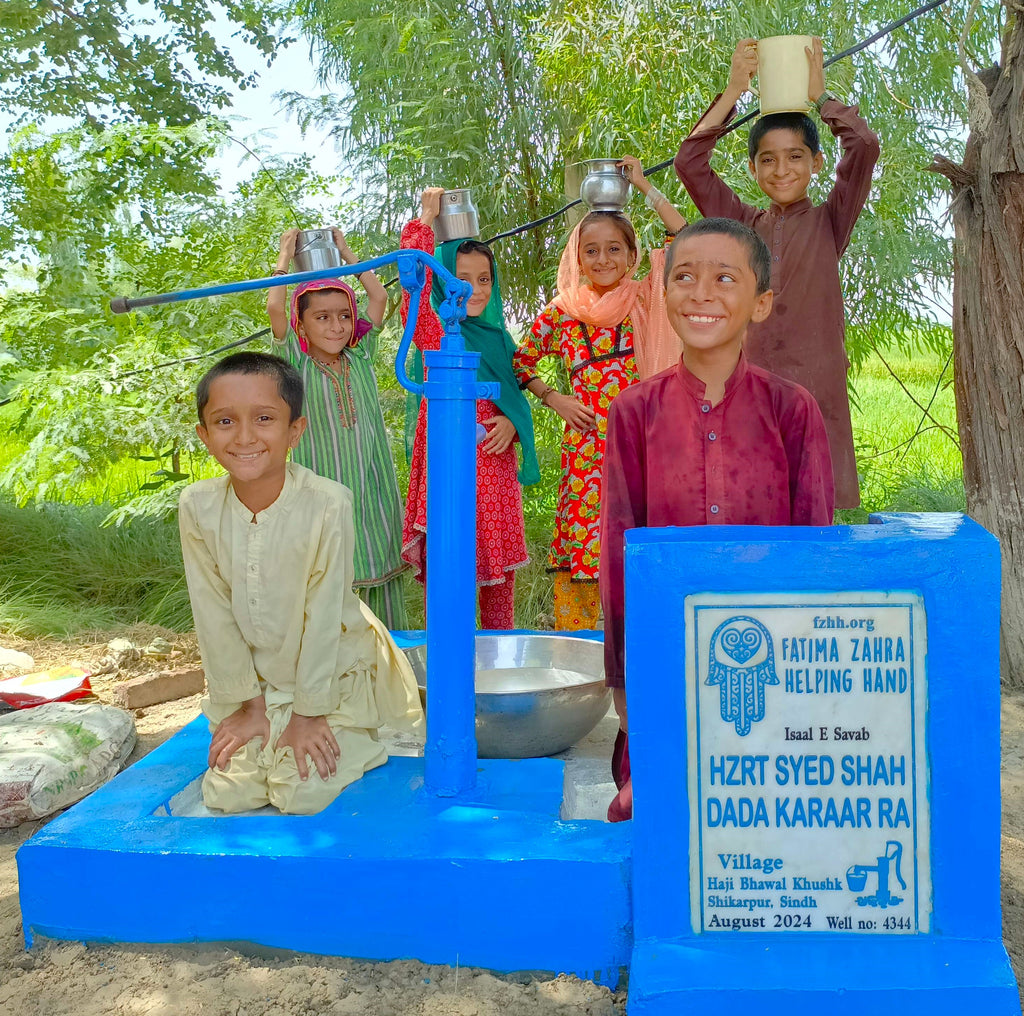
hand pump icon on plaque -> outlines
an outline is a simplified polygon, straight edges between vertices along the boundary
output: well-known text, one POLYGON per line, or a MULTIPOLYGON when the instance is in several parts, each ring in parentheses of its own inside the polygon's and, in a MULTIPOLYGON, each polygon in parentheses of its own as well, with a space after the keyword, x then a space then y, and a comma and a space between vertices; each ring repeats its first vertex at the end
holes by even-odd
POLYGON ((883 909, 900 904, 904 898, 895 896, 889 890, 890 878, 893 873, 901 888, 906 891, 907 886, 901 874, 901 864, 903 848, 899 841, 887 841, 884 854, 877 857, 877 865, 855 864, 848 868, 846 878, 848 889, 852 892, 861 892, 865 889, 868 875, 874 875, 876 882, 876 893, 869 895, 857 896, 857 906, 876 906, 883 909))

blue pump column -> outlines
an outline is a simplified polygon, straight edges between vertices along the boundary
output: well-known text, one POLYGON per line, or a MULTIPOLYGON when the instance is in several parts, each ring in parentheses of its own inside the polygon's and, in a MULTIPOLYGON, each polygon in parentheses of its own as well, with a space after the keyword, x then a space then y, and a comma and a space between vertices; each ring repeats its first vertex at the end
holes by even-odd
POLYGON ((476 453, 475 438, 477 386, 476 373, 481 354, 447 348, 423 353, 427 379, 422 389, 428 405, 427 556, 426 595, 427 669, 427 738, 425 750, 425 780, 428 791, 440 797, 452 797, 475 787, 477 762, 474 679, 476 588, 476 453))
POLYGON ((410 307, 396 359, 396 376, 404 388, 422 395, 427 400, 427 572, 426 579, 427 645, 427 734, 424 769, 425 790, 435 796, 449 798, 471 790, 476 786, 477 752, 475 729, 476 491, 476 399, 498 397, 500 385, 475 382, 481 354, 466 350, 459 323, 465 316, 471 285, 456 278, 433 257, 417 250, 402 250, 396 256, 401 284, 410 293, 410 307), (440 350, 425 352, 426 381, 421 387, 407 377, 404 366, 419 313, 427 267, 434 273, 434 285, 443 284, 445 296, 436 311, 445 329, 440 350))

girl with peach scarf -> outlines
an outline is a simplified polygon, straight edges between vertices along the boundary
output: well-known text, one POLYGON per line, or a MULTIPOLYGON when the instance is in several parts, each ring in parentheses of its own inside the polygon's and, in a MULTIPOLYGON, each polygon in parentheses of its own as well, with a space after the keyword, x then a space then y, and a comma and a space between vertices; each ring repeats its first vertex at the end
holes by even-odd
MULTIPOLYGON (((591 212, 573 229, 559 264, 557 294, 532 325, 531 333, 513 356, 513 368, 521 385, 566 421, 561 448, 562 470, 554 531, 547 566, 555 575, 555 629, 595 629, 599 619, 600 495, 607 415, 611 401, 625 387, 674 365, 680 356, 678 340, 667 321, 664 306, 664 248, 650 251, 651 272, 640 281, 634 278, 640 260, 635 231, 628 217, 620 212, 591 212), (538 360, 553 355, 561 357, 569 377, 570 393, 558 392, 536 374, 538 360)), ((686 224, 677 209, 644 178, 639 161, 629 156, 620 163, 632 185, 646 195, 647 204, 659 215, 670 235, 686 224)))

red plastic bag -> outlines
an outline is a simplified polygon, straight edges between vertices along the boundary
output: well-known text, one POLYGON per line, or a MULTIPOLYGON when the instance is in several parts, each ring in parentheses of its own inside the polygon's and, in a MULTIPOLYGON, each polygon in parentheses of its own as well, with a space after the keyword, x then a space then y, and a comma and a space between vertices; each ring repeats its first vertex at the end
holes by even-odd
POLYGON ((18 710, 40 705, 49 702, 70 701, 91 695, 92 691, 89 679, 92 671, 76 666, 61 666, 0 681, 0 702, 18 710))

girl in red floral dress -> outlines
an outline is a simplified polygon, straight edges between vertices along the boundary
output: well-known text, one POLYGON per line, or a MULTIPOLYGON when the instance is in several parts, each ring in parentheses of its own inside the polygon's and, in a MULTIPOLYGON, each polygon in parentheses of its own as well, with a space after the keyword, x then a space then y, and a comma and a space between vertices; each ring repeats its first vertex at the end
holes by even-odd
MULTIPOLYGON (((487 432, 477 447, 477 571, 481 624, 484 629, 510 629, 514 627, 514 571, 528 562, 520 484, 536 483, 540 476, 536 457, 530 408, 511 370, 511 359, 516 346, 506 330, 498 280, 490 248, 476 240, 443 243, 436 252, 440 261, 459 278, 473 285, 462 330, 466 348, 481 353, 478 381, 500 381, 502 391, 497 401, 477 400, 477 421, 487 432), (516 445, 522 452, 522 466, 518 460, 516 445)), ((420 404, 410 469, 410 479, 403 536, 402 558, 414 566, 417 579, 425 583, 426 549, 426 400, 420 404)), ((439 211, 442 188, 428 188, 421 197, 421 215, 403 228, 400 246, 434 253, 433 222, 439 211)), ((433 278, 429 273, 420 302, 413 340, 420 351, 439 350, 444 329, 430 304, 439 305, 441 294, 431 293, 433 278)), ((402 320, 407 321, 410 300, 406 293, 402 305, 402 320)))
MULTIPOLYGON (((566 421, 561 450, 562 471, 554 533, 549 553, 549 569, 555 573, 555 628, 565 630, 596 628, 600 612, 599 588, 601 480, 608 407, 624 387, 676 364, 681 350, 666 318, 664 306, 664 249, 650 251, 651 271, 642 281, 633 279, 640 257, 631 220, 620 212, 590 212, 571 233, 559 265, 557 294, 532 325, 531 333, 513 356, 513 368, 521 385, 566 421), (569 375, 571 392, 565 395, 548 386, 535 372, 539 359, 552 355, 560 356, 569 375)), ((647 205, 658 213, 670 235, 686 224, 680 214, 643 176, 639 160, 628 156, 621 163, 631 184, 647 196, 647 205)))

